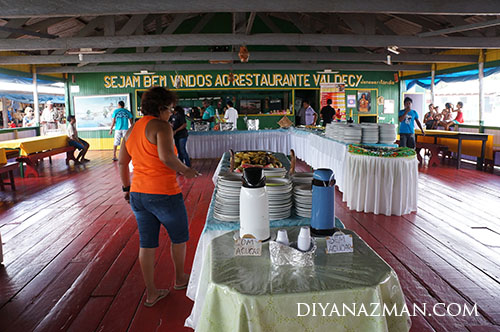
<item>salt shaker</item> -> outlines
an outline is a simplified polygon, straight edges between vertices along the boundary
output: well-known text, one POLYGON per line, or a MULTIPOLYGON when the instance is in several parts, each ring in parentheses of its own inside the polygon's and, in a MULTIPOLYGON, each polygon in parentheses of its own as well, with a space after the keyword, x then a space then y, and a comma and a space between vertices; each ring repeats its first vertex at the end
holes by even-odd
POLYGON ((297 241, 297 248, 302 251, 307 251, 310 249, 311 239, 310 232, 310 228, 306 226, 302 227, 301 227, 299 235, 297 241))
POLYGON ((289 244, 289 242, 287 232, 285 229, 280 229, 277 234, 276 241, 284 245, 288 246, 289 244))

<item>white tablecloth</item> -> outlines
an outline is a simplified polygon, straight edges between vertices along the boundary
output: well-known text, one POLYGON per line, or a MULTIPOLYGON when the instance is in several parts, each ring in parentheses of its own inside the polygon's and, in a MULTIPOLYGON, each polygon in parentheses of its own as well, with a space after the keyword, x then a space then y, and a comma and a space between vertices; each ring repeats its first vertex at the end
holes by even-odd
POLYGON ((187 142, 187 150, 190 158, 219 158, 225 152, 231 149, 235 151, 256 150, 261 150, 285 153, 289 155, 290 149, 290 138, 289 131, 285 130, 261 130, 259 131, 235 131, 213 132, 190 132, 187 142))
POLYGON ((345 167, 343 202, 347 202, 348 207, 353 210, 367 212, 372 212, 376 214, 395 215, 399 216, 403 214, 407 214, 417 210, 417 197, 418 163, 416 157, 407 158, 387 158, 358 155, 347 153, 345 167))

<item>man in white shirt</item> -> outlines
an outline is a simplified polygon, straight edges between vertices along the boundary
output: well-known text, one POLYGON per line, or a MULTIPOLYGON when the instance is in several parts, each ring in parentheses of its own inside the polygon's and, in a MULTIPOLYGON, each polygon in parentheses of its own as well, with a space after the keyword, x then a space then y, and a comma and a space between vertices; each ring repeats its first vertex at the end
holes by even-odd
POLYGON ((40 118, 40 122, 42 126, 43 132, 44 135, 49 129, 57 129, 57 125, 56 121, 57 115, 56 110, 53 108, 53 104, 51 100, 47 101, 47 102, 40 118))
POLYGON ((78 132, 76 126, 76 119, 74 115, 68 115, 67 120, 67 127, 68 145, 73 146, 80 151, 79 155, 76 158, 75 163, 77 164, 90 161, 90 160, 85 158, 85 154, 86 154, 89 148, 89 143, 78 136, 78 132))
POLYGON ((237 129, 237 126, 238 112, 233 106, 233 102, 229 100, 227 103, 228 108, 225 113, 224 118, 226 121, 227 122, 233 123, 232 131, 237 129))

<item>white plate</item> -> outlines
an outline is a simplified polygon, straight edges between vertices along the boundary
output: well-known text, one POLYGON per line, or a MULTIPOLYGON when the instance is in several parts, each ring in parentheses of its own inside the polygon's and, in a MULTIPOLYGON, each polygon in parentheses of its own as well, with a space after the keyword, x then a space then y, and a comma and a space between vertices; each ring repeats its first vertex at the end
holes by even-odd
POLYGON ((214 210, 214 218, 215 218, 221 221, 234 222, 238 222, 239 220, 239 216, 236 218, 235 218, 231 216, 221 215, 217 213, 214 210))
POLYGON ((283 178, 266 178, 266 186, 269 187, 283 186, 290 185, 291 183, 289 179, 283 178))

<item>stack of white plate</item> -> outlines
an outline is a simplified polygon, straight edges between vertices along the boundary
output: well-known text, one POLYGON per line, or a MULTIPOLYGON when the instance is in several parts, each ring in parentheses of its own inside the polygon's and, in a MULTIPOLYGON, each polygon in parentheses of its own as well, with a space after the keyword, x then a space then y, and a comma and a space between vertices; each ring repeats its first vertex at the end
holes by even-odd
POLYGON ((394 124, 388 124, 382 123, 384 124, 379 124, 379 143, 386 144, 395 144, 393 143, 397 140, 396 125, 394 124))
POLYGON ((344 130, 347 126, 347 124, 343 123, 334 122, 329 124, 328 124, 325 131, 325 136, 337 140, 342 141, 344 137, 344 130))
POLYGON ((362 134, 361 126, 360 126, 356 124, 355 125, 351 124, 344 128, 344 134, 343 141, 346 143, 351 144, 356 143, 354 144, 358 144, 361 142, 362 134))
POLYGON ((301 172, 299 173, 294 173, 291 177, 292 182, 294 185, 307 184, 312 184, 313 174, 312 172, 301 172))
POLYGON ((301 184, 295 186, 293 190, 293 194, 296 214, 303 217, 309 218, 311 217, 312 201, 312 184, 301 184))
POLYGON ((285 178, 266 178, 266 189, 268 197, 269 203, 269 220, 277 220, 284 219, 290 217, 291 213, 292 201, 292 184, 289 179, 285 178))
POLYGON ((362 135, 362 143, 369 144, 371 144, 378 143, 379 137, 379 127, 377 124, 373 123, 363 123, 362 125, 361 123, 362 135))
POLYGON ((282 178, 286 176, 287 172, 288 171, 284 168, 264 168, 263 170, 266 177, 266 178, 273 177, 277 177, 282 178))
POLYGON ((239 221, 239 204, 240 192, 242 183, 241 179, 242 173, 225 173, 218 176, 217 187, 217 191, 215 196, 214 209, 214 217, 219 220, 224 221, 239 221))

